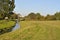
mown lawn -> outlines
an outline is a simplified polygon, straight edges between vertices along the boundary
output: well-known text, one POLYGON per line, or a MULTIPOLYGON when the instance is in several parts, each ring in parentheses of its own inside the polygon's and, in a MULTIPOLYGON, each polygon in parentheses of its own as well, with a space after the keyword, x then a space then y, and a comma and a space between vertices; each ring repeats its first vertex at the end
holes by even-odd
POLYGON ((2 35, 0 35, 0 40, 60 40, 60 21, 21 21, 20 24, 21 27, 17 30, 15 31, 9 32, 11 33, 6 33, 2 35))

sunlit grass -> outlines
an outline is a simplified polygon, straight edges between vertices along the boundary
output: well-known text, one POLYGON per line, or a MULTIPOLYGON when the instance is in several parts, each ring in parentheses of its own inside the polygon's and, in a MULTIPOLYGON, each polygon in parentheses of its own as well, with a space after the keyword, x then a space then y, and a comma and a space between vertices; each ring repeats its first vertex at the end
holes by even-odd
POLYGON ((0 23, 0 29, 9 28, 15 25, 15 22, 11 21, 1 20, 0 23))
POLYGON ((20 24, 21 28, 15 31, 12 31, 12 32, 1 35, 0 36, 0 40, 60 40, 60 21, 21 21, 20 24))

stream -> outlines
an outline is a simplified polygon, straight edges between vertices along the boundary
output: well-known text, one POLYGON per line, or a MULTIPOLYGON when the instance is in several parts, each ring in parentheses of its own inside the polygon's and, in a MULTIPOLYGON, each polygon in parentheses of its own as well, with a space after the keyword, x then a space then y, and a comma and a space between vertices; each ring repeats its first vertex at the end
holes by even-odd
POLYGON ((18 21, 17 22, 15 26, 12 30, 12 31, 16 30, 20 28, 20 25, 18 21))

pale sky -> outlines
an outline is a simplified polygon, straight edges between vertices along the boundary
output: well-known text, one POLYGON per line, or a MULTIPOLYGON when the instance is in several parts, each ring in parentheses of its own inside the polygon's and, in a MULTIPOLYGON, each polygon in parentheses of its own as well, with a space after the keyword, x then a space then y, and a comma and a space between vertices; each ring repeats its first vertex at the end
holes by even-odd
POLYGON ((15 6, 16 6, 14 10, 14 12, 19 13, 23 16, 25 16, 29 14, 30 12, 34 12, 37 13, 37 12, 41 14, 42 15, 44 15, 51 14, 51 15, 58 11, 59 13, 60 9, 60 0, 15 0, 15 6))

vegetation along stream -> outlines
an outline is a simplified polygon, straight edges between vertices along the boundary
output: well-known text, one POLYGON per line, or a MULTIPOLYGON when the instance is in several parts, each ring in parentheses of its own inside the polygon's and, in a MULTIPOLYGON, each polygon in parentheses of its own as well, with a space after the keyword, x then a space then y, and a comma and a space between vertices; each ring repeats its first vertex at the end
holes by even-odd
POLYGON ((10 24, 8 23, 8 24, 3 24, 6 25, 7 27, 3 28, 0 29, 0 35, 5 33, 4 33, 11 32, 11 31, 14 31, 17 30, 18 28, 20 28, 19 22, 17 21, 16 23, 14 22, 14 23, 11 23, 10 24), (11 25, 10 27, 8 25, 11 25), (12 25, 11 24, 12 24, 12 25))

